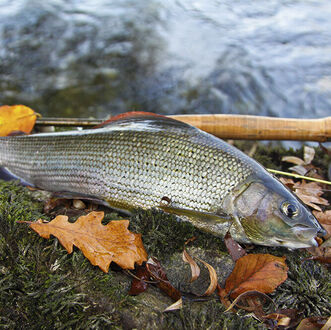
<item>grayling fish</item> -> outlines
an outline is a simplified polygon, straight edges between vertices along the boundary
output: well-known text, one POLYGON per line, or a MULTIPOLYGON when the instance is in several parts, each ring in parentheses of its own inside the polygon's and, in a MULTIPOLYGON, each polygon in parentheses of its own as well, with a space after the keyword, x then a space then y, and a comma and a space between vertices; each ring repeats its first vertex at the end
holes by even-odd
POLYGON ((0 164, 14 175, 39 188, 54 192, 59 192, 65 195, 96 199, 111 207, 129 212, 138 207, 147 208, 158 207, 169 213, 173 213, 187 219, 198 227, 218 235, 224 235, 228 229, 234 239, 240 242, 252 243, 270 246, 285 246, 291 248, 317 246, 315 237, 326 233, 316 219, 298 198, 254 160, 227 143, 194 127, 178 121, 157 115, 132 113, 120 116, 103 127, 89 130, 39 134, 27 136, 6 137, 0 139, 0 164))

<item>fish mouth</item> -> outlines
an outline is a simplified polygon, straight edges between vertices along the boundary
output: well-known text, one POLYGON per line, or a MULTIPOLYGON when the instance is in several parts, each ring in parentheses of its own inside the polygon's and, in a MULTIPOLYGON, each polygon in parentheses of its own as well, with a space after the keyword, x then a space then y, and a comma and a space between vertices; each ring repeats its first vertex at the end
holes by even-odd
POLYGON ((301 224, 297 224, 291 228, 291 230, 298 240, 298 241, 292 243, 291 245, 296 245, 297 248, 308 247, 316 247, 319 245, 318 244, 315 238, 320 235, 322 234, 323 236, 323 228, 315 228, 309 227, 301 224))
MULTIPOLYGON (((318 243, 315 238, 320 235, 320 228, 313 228, 308 226, 302 225, 297 224, 292 227, 291 231, 293 235, 289 235, 293 237, 286 238, 274 237, 268 241, 268 245, 273 246, 285 247, 291 249, 306 248, 317 247, 318 243)), ((322 235, 324 230, 322 227, 322 235)))
POLYGON ((276 244, 273 245, 277 246, 280 246, 285 247, 291 249, 306 248, 317 247, 318 245, 317 240, 316 242, 315 238, 311 238, 311 240, 306 242, 294 240, 292 241, 287 240, 275 239, 276 244))
POLYGON ((314 228, 299 224, 292 226, 291 231, 294 235, 293 239, 288 239, 274 238, 275 245, 280 246, 286 247, 290 249, 305 248, 315 247, 319 246, 315 238, 317 237, 320 231, 319 228, 314 228))

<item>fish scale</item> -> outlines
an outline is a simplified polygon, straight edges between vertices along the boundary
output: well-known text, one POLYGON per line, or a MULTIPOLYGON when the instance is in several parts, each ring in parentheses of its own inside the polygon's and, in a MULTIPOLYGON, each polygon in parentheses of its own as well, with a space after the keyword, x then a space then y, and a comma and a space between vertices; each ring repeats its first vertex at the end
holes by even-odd
POLYGON ((174 205, 201 211, 214 212, 217 208, 220 202, 230 191, 251 174, 252 168, 248 163, 237 157, 241 153, 231 149, 221 140, 211 138, 203 132, 193 128, 186 131, 180 126, 162 130, 147 123, 142 131, 137 122, 129 122, 121 126, 115 123, 103 128, 78 132, 70 132, 1 138, 0 151, 0 164, 8 169, 15 175, 36 186, 47 190, 92 195, 116 207, 141 207, 146 208, 158 206, 162 198, 167 196, 174 205))

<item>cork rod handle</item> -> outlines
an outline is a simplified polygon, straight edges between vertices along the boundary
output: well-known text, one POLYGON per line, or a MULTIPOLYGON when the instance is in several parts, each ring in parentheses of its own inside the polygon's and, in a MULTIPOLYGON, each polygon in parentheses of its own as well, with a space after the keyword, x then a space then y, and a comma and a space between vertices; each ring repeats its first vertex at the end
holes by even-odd
POLYGON ((214 115, 183 115, 169 116, 175 119, 188 123, 221 138, 230 139, 268 140, 301 140, 325 142, 331 140, 331 117, 316 119, 301 119, 266 117, 261 116, 235 115, 216 114, 214 115))

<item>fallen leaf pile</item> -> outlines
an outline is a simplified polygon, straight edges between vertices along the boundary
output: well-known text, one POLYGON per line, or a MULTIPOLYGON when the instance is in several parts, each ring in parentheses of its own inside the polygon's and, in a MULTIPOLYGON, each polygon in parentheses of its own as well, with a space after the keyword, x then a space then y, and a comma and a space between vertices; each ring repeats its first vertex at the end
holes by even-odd
POLYGON ((0 106, 0 136, 6 136, 14 132, 21 132, 29 134, 33 128, 37 117, 37 113, 36 113, 31 109, 23 105, 17 105, 13 106, 0 106))
POLYGON ((108 272, 110 263, 114 262, 124 269, 133 269, 135 264, 140 264, 147 260, 147 254, 143 246, 140 234, 133 233, 128 230, 129 220, 123 220, 113 221, 103 226, 101 222, 104 216, 104 212, 92 212, 87 215, 79 217, 76 222, 70 223, 67 216, 60 215, 50 222, 45 223, 40 219, 36 222, 30 223, 30 227, 34 230, 41 236, 48 239, 52 235, 57 237, 60 242, 70 254, 74 245, 79 248, 92 264, 100 267, 104 272, 108 272))
POLYGON ((286 156, 282 158, 282 161, 285 161, 296 165, 291 167, 288 169, 300 175, 308 175, 317 178, 323 178, 318 175, 318 169, 311 163, 315 156, 315 149, 308 146, 304 146, 303 153, 303 159, 293 156, 286 156))
POLYGON ((298 197, 307 205, 311 207, 315 210, 322 212, 322 208, 319 205, 329 206, 329 202, 325 198, 321 197, 324 193, 323 188, 316 182, 310 182, 308 183, 304 180, 296 182, 295 183, 292 179, 284 178, 279 179, 286 185, 293 190, 298 197))

